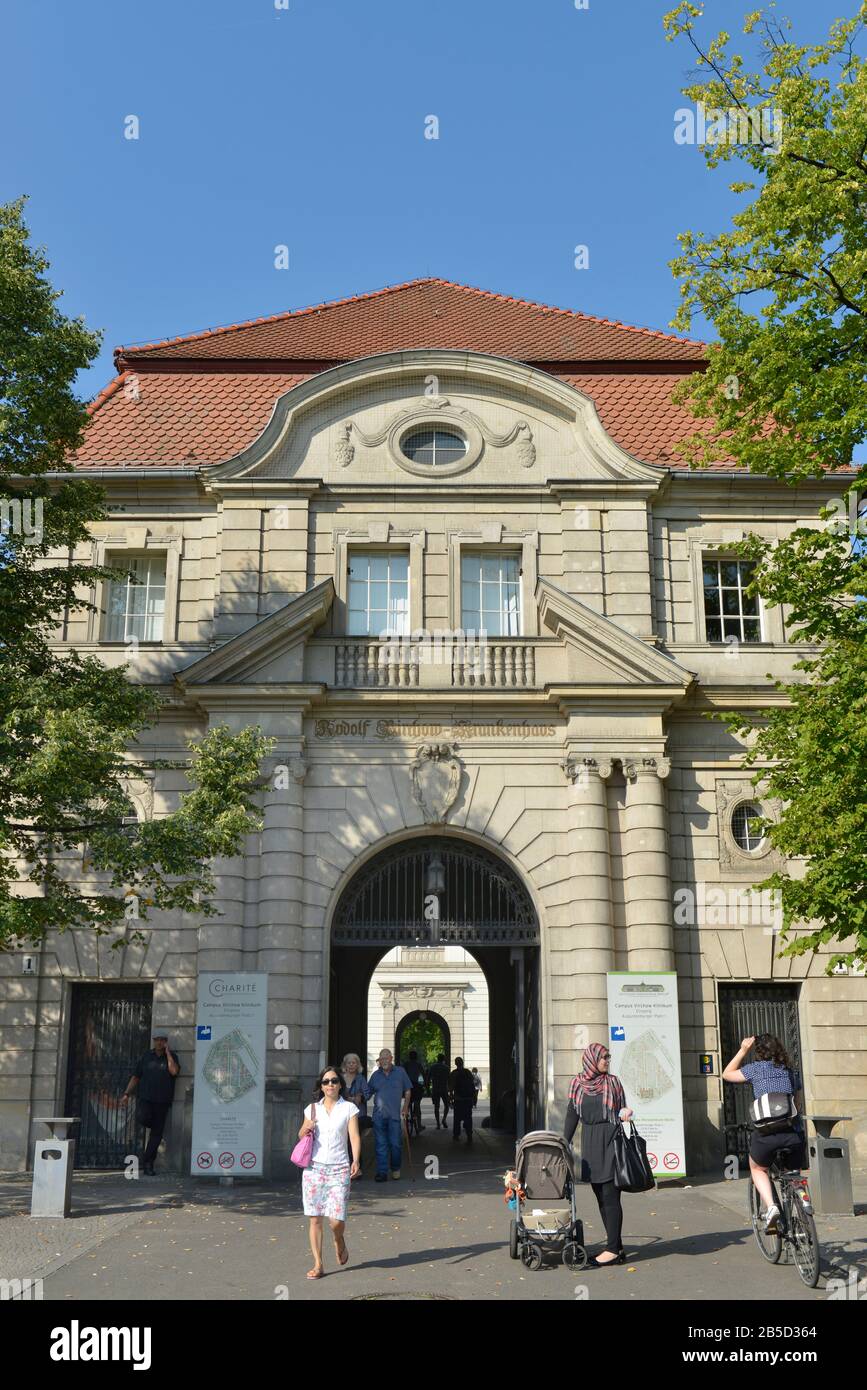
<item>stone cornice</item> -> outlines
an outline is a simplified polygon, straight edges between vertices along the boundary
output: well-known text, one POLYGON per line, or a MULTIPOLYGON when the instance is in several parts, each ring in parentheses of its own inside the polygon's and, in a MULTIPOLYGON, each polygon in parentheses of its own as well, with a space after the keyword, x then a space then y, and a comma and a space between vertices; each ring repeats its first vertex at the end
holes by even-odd
POLYGON ((292 599, 275 613, 259 621, 245 631, 230 639, 216 650, 175 675, 175 680, 182 690, 216 682, 241 681, 246 674, 251 674, 285 650, 303 641, 327 616, 334 598, 334 585, 330 577, 292 599))

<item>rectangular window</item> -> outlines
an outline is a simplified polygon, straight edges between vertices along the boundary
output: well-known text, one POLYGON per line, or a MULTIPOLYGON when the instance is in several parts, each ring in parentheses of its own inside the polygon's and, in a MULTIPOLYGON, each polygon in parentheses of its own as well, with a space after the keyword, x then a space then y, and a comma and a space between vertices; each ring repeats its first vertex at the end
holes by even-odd
POLYGON ((755 567, 753 563, 733 560, 704 558, 703 563, 703 579, 706 638, 707 642, 722 642, 733 638, 745 642, 762 642, 761 621, 758 596, 749 597, 745 591, 755 567))
POLYGON ((157 554, 121 555, 107 558, 109 566, 129 569, 134 579, 128 578, 108 583, 105 627, 103 641, 127 642, 134 638, 144 642, 159 642, 163 640, 166 586, 166 556, 157 554))
POLYGON ((465 552, 462 557, 461 576, 461 623, 464 630, 485 631, 492 637, 519 636, 521 627, 520 604, 520 565, 518 556, 492 552, 465 552))
POLYGON ((409 556, 405 553, 363 552, 351 551, 349 559, 348 607, 348 634, 356 636, 409 636, 409 556))

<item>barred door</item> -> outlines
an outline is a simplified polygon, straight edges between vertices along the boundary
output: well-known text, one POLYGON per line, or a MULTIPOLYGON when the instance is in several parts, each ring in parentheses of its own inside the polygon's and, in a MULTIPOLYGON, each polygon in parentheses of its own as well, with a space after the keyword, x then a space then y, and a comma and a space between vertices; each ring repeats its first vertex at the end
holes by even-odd
MULTIPOLYGON (((767 1033, 779 1037, 792 1061, 793 1068, 803 1076, 797 1011, 798 989, 797 985, 746 984, 719 986, 721 1070, 737 1052, 742 1038, 767 1033)), ((752 1086, 723 1082, 726 1154, 737 1154, 740 1164, 747 1165, 750 1132, 748 1114, 753 1097, 752 1086)))
POLYGON ((118 1104, 136 1061, 150 1046, 152 985, 73 985, 71 1028, 65 1109, 65 1115, 80 1117, 80 1124, 75 1131, 77 1168, 122 1168, 125 1156, 136 1151, 135 1100, 131 1099, 125 1107, 118 1104))

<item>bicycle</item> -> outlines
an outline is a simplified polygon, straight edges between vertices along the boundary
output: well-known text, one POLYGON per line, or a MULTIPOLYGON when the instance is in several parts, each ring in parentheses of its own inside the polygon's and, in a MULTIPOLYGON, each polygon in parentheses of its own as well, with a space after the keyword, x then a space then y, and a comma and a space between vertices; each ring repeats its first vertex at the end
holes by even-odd
POLYGON ((780 1211, 775 1232, 765 1232, 761 1209, 761 1199, 751 1177, 749 1185, 748 1211, 755 1238, 763 1258, 773 1265, 779 1262, 784 1244, 791 1253, 800 1278, 808 1288, 816 1288, 820 1273, 820 1251, 807 1179, 799 1171, 781 1166, 781 1162, 792 1150, 780 1149, 769 1170, 773 1199, 780 1211))
POLYGON ((418 1136, 421 1131, 421 1105, 420 1100, 411 1099, 408 1106, 406 1116, 406 1127, 408 1135, 410 1138, 414 1135, 418 1136))

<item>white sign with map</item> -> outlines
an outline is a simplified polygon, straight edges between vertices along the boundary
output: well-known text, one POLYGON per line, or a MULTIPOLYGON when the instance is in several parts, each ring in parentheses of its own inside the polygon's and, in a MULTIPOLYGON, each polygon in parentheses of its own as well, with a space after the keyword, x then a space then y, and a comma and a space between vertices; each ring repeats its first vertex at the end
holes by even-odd
POLYGON ((610 1070, 623 1082, 628 1106, 634 1110, 636 1124, 647 1145, 649 1161, 656 1176, 678 1178, 686 1176, 677 981, 676 972, 609 972, 607 976, 610 1070))
POLYGON ((212 972, 199 974, 196 1019, 196 1044, 191 1163, 191 1174, 221 1176, 262 1176, 268 974, 245 972, 212 972))

